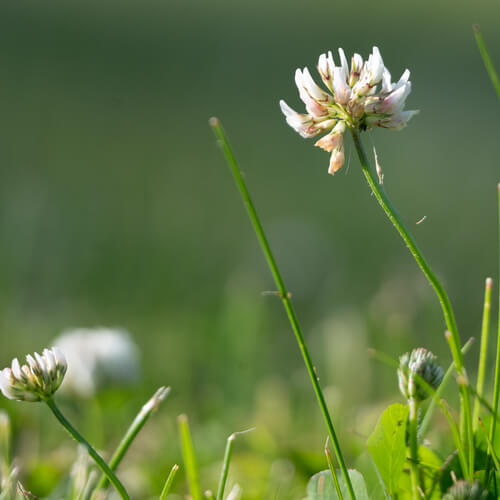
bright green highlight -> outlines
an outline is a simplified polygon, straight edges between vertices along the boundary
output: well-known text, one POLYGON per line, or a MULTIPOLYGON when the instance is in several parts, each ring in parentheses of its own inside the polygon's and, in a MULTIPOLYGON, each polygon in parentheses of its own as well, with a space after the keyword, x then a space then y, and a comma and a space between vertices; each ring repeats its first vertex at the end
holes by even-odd
POLYGON ((182 451, 190 492, 193 500, 203 500, 203 497, 199 480, 199 471, 188 421, 188 417, 185 415, 180 415, 178 418, 178 423, 181 439, 182 451))

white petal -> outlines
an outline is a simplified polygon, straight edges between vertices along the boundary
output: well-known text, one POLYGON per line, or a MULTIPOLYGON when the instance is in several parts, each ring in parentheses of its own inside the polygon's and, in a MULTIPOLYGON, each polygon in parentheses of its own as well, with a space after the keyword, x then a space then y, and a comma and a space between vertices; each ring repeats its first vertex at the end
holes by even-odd
POLYGON ((336 67, 335 69, 333 83, 333 88, 335 96, 335 101, 341 105, 345 105, 349 100, 351 96, 351 90, 346 80, 346 75, 342 67, 336 67))
POLYGON ((382 92, 387 93, 391 92, 392 90, 391 75, 389 71, 384 66, 384 69, 382 77, 382 92))
POLYGON ((11 365, 12 371, 13 374, 15 378, 19 380, 23 377, 20 364, 17 358, 14 358, 11 365))
POLYGON ((56 346, 52 348, 52 352, 54 356, 55 360, 57 366, 60 370, 65 372, 67 368, 67 361, 65 356, 61 349, 56 346))
POLYGON ((384 68, 384 64, 378 48, 373 46, 373 52, 372 52, 370 69, 371 73, 371 84, 374 85, 380 82, 382 78, 384 68))
POLYGON ((312 78, 308 69, 309 68, 304 68, 303 73, 303 81, 305 88, 313 99, 324 100, 326 96, 324 92, 317 85, 312 78))
POLYGON ((12 386, 11 387, 10 380, 10 369, 8 368, 4 368, 6 369, 0 370, 0 390, 4 395, 6 397, 9 399, 15 399, 12 386))
POLYGON ((339 48, 338 51, 341 63, 341 67, 342 67, 346 76, 349 75, 349 69, 347 60, 344 52, 342 48, 339 48))

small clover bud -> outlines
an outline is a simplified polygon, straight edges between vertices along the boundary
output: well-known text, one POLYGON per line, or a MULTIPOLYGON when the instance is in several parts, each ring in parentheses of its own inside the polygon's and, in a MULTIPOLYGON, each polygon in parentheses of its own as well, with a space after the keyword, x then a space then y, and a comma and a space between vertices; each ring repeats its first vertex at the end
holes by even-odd
POLYGON ((67 369, 67 363, 65 357, 57 347, 50 349, 44 349, 43 354, 26 355, 27 364, 21 365, 16 357, 12 362, 11 367, 0 370, 0 389, 4 396, 13 400, 34 402, 49 398, 54 394, 61 384, 67 369))
POLYGON ((478 481, 475 481, 472 485, 467 481, 463 480, 459 480, 453 485, 448 489, 447 493, 443 496, 443 500, 479 500, 486 499, 487 493, 482 487, 478 481))
POLYGON ((437 357, 432 353, 423 348, 418 348, 409 353, 405 353, 400 359, 400 365, 398 371, 398 375, 399 385, 401 392, 406 399, 415 399, 418 401, 424 401, 429 395, 429 388, 422 383, 420 379, 424 381, 435 390, 440 384, 444 375, 443 371, 437 361, 437 357))

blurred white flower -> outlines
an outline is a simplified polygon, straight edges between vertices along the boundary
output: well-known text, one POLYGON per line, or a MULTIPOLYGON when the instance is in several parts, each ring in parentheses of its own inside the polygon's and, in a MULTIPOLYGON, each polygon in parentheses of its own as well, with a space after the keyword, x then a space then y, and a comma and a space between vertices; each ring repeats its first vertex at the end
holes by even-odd
POLYGON ((242 491, 241 487, 237 484, 235 484, 230 492, 227 497, 226 500, 239 500, 241 497, 242 491))
POLYGON ((417 111, 404 111, 405 101, 411 90, 410 73, 406 69, 397 83, 392 83, 390 73, 384 65, 378 48, 373 46, 373 52, 365 62, 358 53, 352 57, 350 70, 343 50, 339 47, 340 66, 336 66, 331 52, 320 56, 317 68, 327 91, 319 87, 312 78, 307 68, 296 70, 295 81, 298 88, 300 97, 306 106, 307 114, 297 113, 281 99, 280 106, 288 124, 304 138, 312 137, 330 130, 330 132, 314 144, 331 154, 329 173, 333 174, 342 167, 344 160, 344 150, 343 139, 346 128, 366 130, 376 126, 396 130, 402 129, 417 111))
POLYGON ((109 329, 105 328, 87 329, 82 328, 65 331, 53 343, 64 351, 69 363, 68 372, 61 389, 75 394, 81 397, 91 397, 102 387, 113 385, 127 385, 135 382, 139 377, 140 372, 139 361, 139 352, 129 333, 120 329, 109 329))
POLYGON ((67 363, 65 358, 61 351, 56 346, 51 349, 44 349, 43 354, 34 353, 34 355, 26 355, 27 364, 21 365, 16 357, 13 361, 10 368, 6 368, 0 371, 0 389, 4 396, 13 400, 34 402, 50 398, 61 385, 67 369, 67 363))

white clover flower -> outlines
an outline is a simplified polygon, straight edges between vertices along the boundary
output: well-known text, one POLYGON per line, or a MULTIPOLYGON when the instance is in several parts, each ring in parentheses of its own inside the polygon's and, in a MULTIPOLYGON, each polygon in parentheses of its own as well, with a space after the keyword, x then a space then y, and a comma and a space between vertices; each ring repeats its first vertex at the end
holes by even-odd
POLYGON ((307 68, 296 70, 295 80, 300 96, 306 107, 307 114, 298 113, 288 106, 284 100, 280 100, 280 106, 288 124, 304 138, 312 137, 327 131, 331 131, 314 144, 332 154, 328 172, 333 175, 344 164, 344 134, 347 128, 364 130, 379 127, 397 130, 403 128, 418 111, 404 111, 405 101, 411 91, 410 72, 406 70, 397 83, 392 83, 390 74, 384 64, 378 48, 373 46, 373 51, 365 63, 359 54, 353 54, 350 70, 343 49, 338 48, 340 65, 336 66, 331 52, 320 55, 317 68, 323 82, 328 91, 321 89, 313 80, 307 68))
POLYGON ((54 346, 52 349, 44 349, 43 354, 34 353, 34 355, 26 355, 27 364, 21 365, 16 357, 13 361, 10 368, 6 368, 0 371, 0 389, 4 396, 13 400, 34 402, 49 398, 54 394, 61 384, 64 378, 67 368, 67 362, 61 350, 54 346))
POLYGON ((89 329, 80 328, 66 331, 54 340, 54 344, 64 351, 69 363, 68 371, 61 389, 67 392, 72 393, 84 398, 93 396, 100 388, 112 385, 125 385, 133 383, 139 378, 140 370, 138 349, 128 332, 124 330, 103 328, 89 329))

